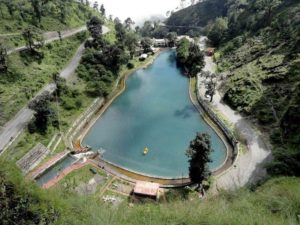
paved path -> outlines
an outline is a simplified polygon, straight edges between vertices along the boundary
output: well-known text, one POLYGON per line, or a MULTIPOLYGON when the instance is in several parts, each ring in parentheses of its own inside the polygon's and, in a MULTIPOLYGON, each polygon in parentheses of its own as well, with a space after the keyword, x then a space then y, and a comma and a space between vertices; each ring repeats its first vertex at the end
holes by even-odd
MULTIPOLYGON (((84 31, 87 30, 86 26, 83 26, 83 27, 72 29, 64 31, 61 32, 62 39, 64 39, 68 37, 72 36, 76 34, 84 31)), ((58 40, 59 40, 59 37, 57 31, 53 31, 51 32, 47 32, 43 34, 45 40, 45 44, 58 40)), ((24 50, 28 47, 24 46, 21 46, 14 49, 10 50, 6 53, 11 54, 13 54, 12 53, 24 50)))
POLYGON ((14 33, 10 33, 0 34, 0 37, 5 37, 14 36, 21 35, 21 33, 16 33, 18 32, 14 33))
MULTIPOLYGON (((228 121, 232 123, 240 135, 246 140, 248 149, 246 153, 240 153, 238 157, 234 166, 225 173, 220 175, 216 177, 215 189, 226 189, 226 190, 238 188, 250 183, 254 183, 267 174, 264 168, 263 163, 271 158, 271 152, 268 147, 264 142, 259 132, 254 127, 252 123, 233 110, 227 105, 222 101, 222 98, 219 92, 217 91, 211 104, 207 98, 208 104, 222 113, 228 121)), ((205 66, 204 70, 212 72, 215 72, 216 66, 213 61, 212 57, 205 57, 206 66, 205 66)), ((203 99, 205 99, 204 95, 205 91, 204 80, 201 76, 198 76, 199 81, 199 90, 203 99)))
MULTIPOLYGON (((14 118, 6 123, 0 131, 0 156, 9 146, 17 137, 22 131, 23 129, 33 116, 33 111, 31 110, 26 106, 25 106, 18 112, 14 118)), ((73 57, 67 66, 60 72, 60 76, 66 79, 68 79, 75 71, 79 63, 84 50, 84 46, 85 45, 81 44, 73 57)), ((51 83, 44 87, 35 97, 35 98, 45 91, 50 91, 48 92, 53 93, 56 88, 55 84, 51 83)), ((109 32, 109 28, 108 28, 104 26, 103 29, 103 34, 109 32)), ((73 35, 77 32, 73 31, 73 35)))

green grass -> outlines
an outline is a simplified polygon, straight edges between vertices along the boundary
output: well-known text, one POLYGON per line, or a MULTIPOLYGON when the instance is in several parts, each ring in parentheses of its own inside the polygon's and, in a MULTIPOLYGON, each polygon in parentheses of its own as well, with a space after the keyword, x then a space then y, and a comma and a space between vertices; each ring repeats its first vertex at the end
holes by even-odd
MULTIPOLYGON (((226 224, 235 225, 248 225, 252 224, 263 225, 294 225, 299 223, 300 203, 300 179, 283 177, 270 180, 258 188, 254 191, 247 189, 242 189, 230 192, 223 192, 216 196, 209 196, 206 200, 201 200, 192 192, 188 201, 176 196, 185 196, 181 194, 173 193, 174 198, 169 198, 169 202, 135 204, 130 208, 126 199, 116 208, 107 204, 103 203, 100 199, 93 196, 81 196, 72 193, 60 191, 55 188, 48 190, 42 190, 28 181, 24 181, 16 170, 6 164, 5 166, 0 168, 1 172, 5 171, 5 176, 8 180, 12 180, 15 185, 14 187, 20 195, 28 195, 35 200, 30 204, 37 209, 44 209, 50 207, 54 207, 57 217, 57 221, 53 224, 72 224, 77 225, 86 224, 97 225, 102 224, 108 225, 112 224, 117 225, 138 225, 142 224, 157 225, 164 225, 169 224, 176 225, 180 224, 197 225, 201 224, 222 225, 226 224), (34 203, 38 199, 38 204, 34 203), (42 202, 47 202, 47 204, 42 204, 42 202)), ((89 171, 82 171, 69 177, 70 182, 78 177, 82 177, 82 180, 88 180, 89 176, 89 171), (86 174, 87 179, 83 178, 86 174)), ((104 194, 114 195, 118 195, 112 192, 107 192, 104 194)), ((54 216, 47 213, 48 218, 54 216)))
MULTIPOLYGON (((107 176, 105 172, 99 168, 94 167, 96 166, 90 165, 83 166, 84 167, 74 171, 65 177, 54 187, 52 188, 59 192, 63 192, 67 194, 69 193, 71 194, 75 194, 74 189, 80 185, 82 183, 83 183, 87 184, 95 175, 89 170, 92 169, 97 172, 96 173, 104 178, 108 177, 107 176)), ((104 180, 103 183, 97 186, 97 190, 94 195, 95 197, 105 184, 106 184, 107 180, 104 180)), ((107 178, 110 179, 110 176, 107 178)))
MULTIPOLYGON (((14 16, 9 15, 7 10, 5 6, 0 6, 3 13, 3 17, 0 17, 1 21, 0 26, 0 34, 19 32, 26 27, 30 25, 34 25, 38 27, 44 31, 52 31, 63 30, 78 27, 85 25, 87 20, 93 15, 97 15, 99 16, 101 15, 90 8, 83 6, 79 6, 78 3, 73 2, 68 5, 67 13, 66 19, 64 23, 60 21, 59 16, 55 10, 47 11, 42 18, 41 23, 37 23, 32 20, 31 17, 33 13, 29 11, 26 15, 27 17, 26 22, 21 18, 18 10, 14 12, 14 16)), ((32 10, 30 3, 26 3, 25 6, 27 10, 32 10)), ((19 2, 19 0, 11 0, 15 3, 19 2)))
POLYGON ((29 100, 47 84, 51 81, 53 73, 56 73, 62 70, 68 63, 81 43, 81 40, 75 36, 64 40, 63 42, 58 41, 48 44, 41 49, 44 56, 42 59, 36 59, 26 52, 16 53, 10 55, 8 60, 9 72, 0 75, 0 88, 1 92, 0 101, 0 105, 4 105, 7 107, 1 107, 0 112, 0 125, 2 125, 16 114, 22 107, 26 105, 29 100))
POLYGON ((104 39, 110 44, 113 44, 117 42, 116 35, 115 26, 113 22, 108 20, 107 19, 105 24, 110 30, 110 32, 109 32, 104 35, 104 39))
MULTIPOLYGON (((33 148, 39 142, 47 146, 55 134, 60 132, 59 130, 49 125, 46 134, 41 134, 37 133, 31 134, 26 129, 8 150, 3 154, 6 159, 14 162, 18 160, 33 148)), ((60 117, 61 130, 64 134, 72 124, 87 107, 92 103, 93 99, 85 95, 82 90, 78 89, 80 94, 76 96, 76 100, 81 100, 82 104, 80 108, 75 108, 70 110, 66 110, 60 103, 58 109, 60 117)), ((54 153, 58 153, 64 150, 65 148, 63 140, 54 153)), ((57 112, 57 104, 53 101, 50 106, 57 112)), ((78 85, 77 88, 81 88, 78 85)))

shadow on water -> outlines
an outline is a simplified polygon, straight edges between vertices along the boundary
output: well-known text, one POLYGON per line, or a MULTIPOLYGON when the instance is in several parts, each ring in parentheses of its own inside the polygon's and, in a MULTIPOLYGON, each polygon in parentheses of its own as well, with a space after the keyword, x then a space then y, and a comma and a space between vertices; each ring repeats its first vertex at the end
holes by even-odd
POLYGON ((174 50, 174 53, 169 55, 168 60, 169 65, 173 66, 173 64, 176 64, 176 55, 174 50))
POLYGON ((167 61, 169 64, 169 66, 174 67, 176 67, 179 71, 180 69, 180 75, 186 77, 187 77, 186 74, 186 73, 182 65, 179 64, 176 59, 176 54, 175 50, 173 50, 173 54, 170 54, 167 61))
POLYGON ((190 118, 193 112, 194 113, 196 110, 194 106, 186 105, 188 106, 186 106, 181 110, 176 110, 174 114, 176 116, 174 117, 179 117, 185 119, 190 118))

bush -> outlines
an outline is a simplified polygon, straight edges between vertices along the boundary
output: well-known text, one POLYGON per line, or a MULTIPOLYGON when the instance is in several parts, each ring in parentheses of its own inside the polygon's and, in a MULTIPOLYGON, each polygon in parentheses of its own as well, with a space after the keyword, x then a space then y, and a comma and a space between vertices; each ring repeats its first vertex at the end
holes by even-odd
POLYGON ((37 130, 37 128, 34 120, 31 120, 28 124, 27 126, 28 130, 29 133, 32 134, 36 132, 37 130))
POLYGON ((136 66, 132 63, 130 61, 127 65, 127 66, 128 69, 132 69, 136 66))

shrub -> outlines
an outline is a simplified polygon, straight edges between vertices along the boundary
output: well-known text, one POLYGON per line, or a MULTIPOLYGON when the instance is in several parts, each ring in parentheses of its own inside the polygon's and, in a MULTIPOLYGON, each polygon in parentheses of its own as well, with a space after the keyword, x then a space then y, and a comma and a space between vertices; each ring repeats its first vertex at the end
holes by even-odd
POLYGON ((127 65, 127 66, 128 69, 132 69, 136 66, 132 63, 130 61, 127 65))

